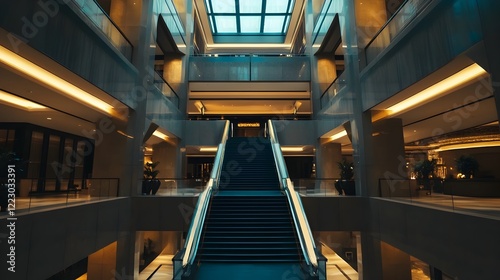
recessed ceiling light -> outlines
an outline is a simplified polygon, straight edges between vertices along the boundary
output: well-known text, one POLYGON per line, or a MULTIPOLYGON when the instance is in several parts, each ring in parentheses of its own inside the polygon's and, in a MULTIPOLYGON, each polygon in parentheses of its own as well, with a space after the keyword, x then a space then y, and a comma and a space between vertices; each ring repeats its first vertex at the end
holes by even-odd
POLYGON ((48 117, 47 116, 47 120, 52 120, 52 118, 48 117))

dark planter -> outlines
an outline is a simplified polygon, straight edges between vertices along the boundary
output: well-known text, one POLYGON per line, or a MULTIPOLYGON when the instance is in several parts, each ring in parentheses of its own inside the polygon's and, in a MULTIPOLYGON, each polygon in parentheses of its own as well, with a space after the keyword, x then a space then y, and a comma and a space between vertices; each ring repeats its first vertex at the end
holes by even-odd
POLYGON ((355 194, 355 182, 352 180, 341 180, 343 181, 339 181, 343 191, 345 195, 354 196, 355 194))
POLYGON ((334 183, 335 187, 335 188, 339 194, 339 195, 343 195, 343 189, 342 191, 341 181, 338 181, 334 183))
POLYGON ((149 195, 150 194, 152 189, 152 185, 151 180, 143 180, 142 185, 142 194, 147 195, 149 195))
POLYGON ((154 195, 156 194, 160 187, 161 183, 161 181, 157 179, 155 179, 151 181, 151 194, 154 195))

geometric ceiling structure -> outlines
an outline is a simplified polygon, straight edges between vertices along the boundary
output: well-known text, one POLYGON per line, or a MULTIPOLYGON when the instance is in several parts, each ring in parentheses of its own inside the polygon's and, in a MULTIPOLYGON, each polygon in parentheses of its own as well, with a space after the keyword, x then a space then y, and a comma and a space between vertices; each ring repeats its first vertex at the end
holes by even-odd
POLYGON ((206 10, 214 43, 276 43, 280 44, 284 43, 285 39, 290 23, 294 6, 294 0, 205 0, 206 10))

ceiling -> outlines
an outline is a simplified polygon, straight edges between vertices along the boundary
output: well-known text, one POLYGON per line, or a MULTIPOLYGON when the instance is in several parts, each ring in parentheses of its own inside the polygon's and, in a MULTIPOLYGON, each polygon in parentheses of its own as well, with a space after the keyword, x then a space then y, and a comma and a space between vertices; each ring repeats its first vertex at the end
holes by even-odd
POLYGON ((250 43, 260 43, 264 42, 271 43, 284 43, 284 39, 288 29, 294 5, 294 0, 218 0, 214 1, 210 0, 205 0, 205 6, 210 25, 211 32, 215 43, 239 43, 243 42, 250 43))
POLYGON ((206 45, 204 53, 248 53, 253 51, 261 53, 289 53, 292 42, 297 33, 303 14, 304 0, 194 0, 197 18, 206 45))
MULTIPOLYGON (((445 92, 436 97, 411 108, 389 117, 401 119, 403 124, 403 133, 407 151, 416 150, 421 152, 431 147, 435 149, 450 142, 458 142, 460 138, 474 136, 475 141, 481 141, 483 135, 485 140, 490 141, 492 133, 500 141, 500 128, 498 124, 498 115, 490 79, 487 73, 470 82, 457 87, 453 90, 445 92), (477 129, 486 126, 490 129, 477 129)), ((372 108, 372 113, 375 117, 379 112, 449 77, 473 62, 465 56, 460 56, 445 66, 372 108)), ((348 153, 352 151, 352 146, 348 137, 344 136, 331 142, 343 144, 343 151, 348 153)), ((343 131, 343 127, 339 126, 325 134, 323 138, 327 139, 338 132, 343 131)), ((374 136, 381 132, 373 131, 374 136)))

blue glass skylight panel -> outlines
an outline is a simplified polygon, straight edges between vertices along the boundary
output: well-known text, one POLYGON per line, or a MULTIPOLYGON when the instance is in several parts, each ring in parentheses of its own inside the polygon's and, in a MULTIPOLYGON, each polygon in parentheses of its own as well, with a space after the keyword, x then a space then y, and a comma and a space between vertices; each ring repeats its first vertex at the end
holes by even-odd
POLYGON ((241 16, 240 19, 240 23, 241 33, 260 33, 261 25, 261 16, 241 16))
POLYGON ((262 0, 239 0, 239 12, 242 13, 262 13, 262 0))
POLYGON ((268 13, 287 13, 290 0, 268 0, 266 4, 266 8, 265 12, 268 13))
POLYGON ((264 29, 264 33, 282 33, 283 25, 285 17, 286 16, 266 16, 265 18, 264 29))
POLYGON ((214 0, 216 1, 211 1, 212 5, 213 13, 234 13, 236 12, 235 5, 235 1, 233 0, 214 0))
POLYGON ((215 16, 216 30, 219 33, 236 33, 237 31, 236 21, 236 17, 232 16, 215 16))
POLYGON ((207 8, 207 14, 215 41, 224 42, 248 42, 253 41, 260 42, 259 37, 254 35, 266 36, 264 42, 283 42, 289 24, 293 9, 294 0, 204 0, 207 8))

